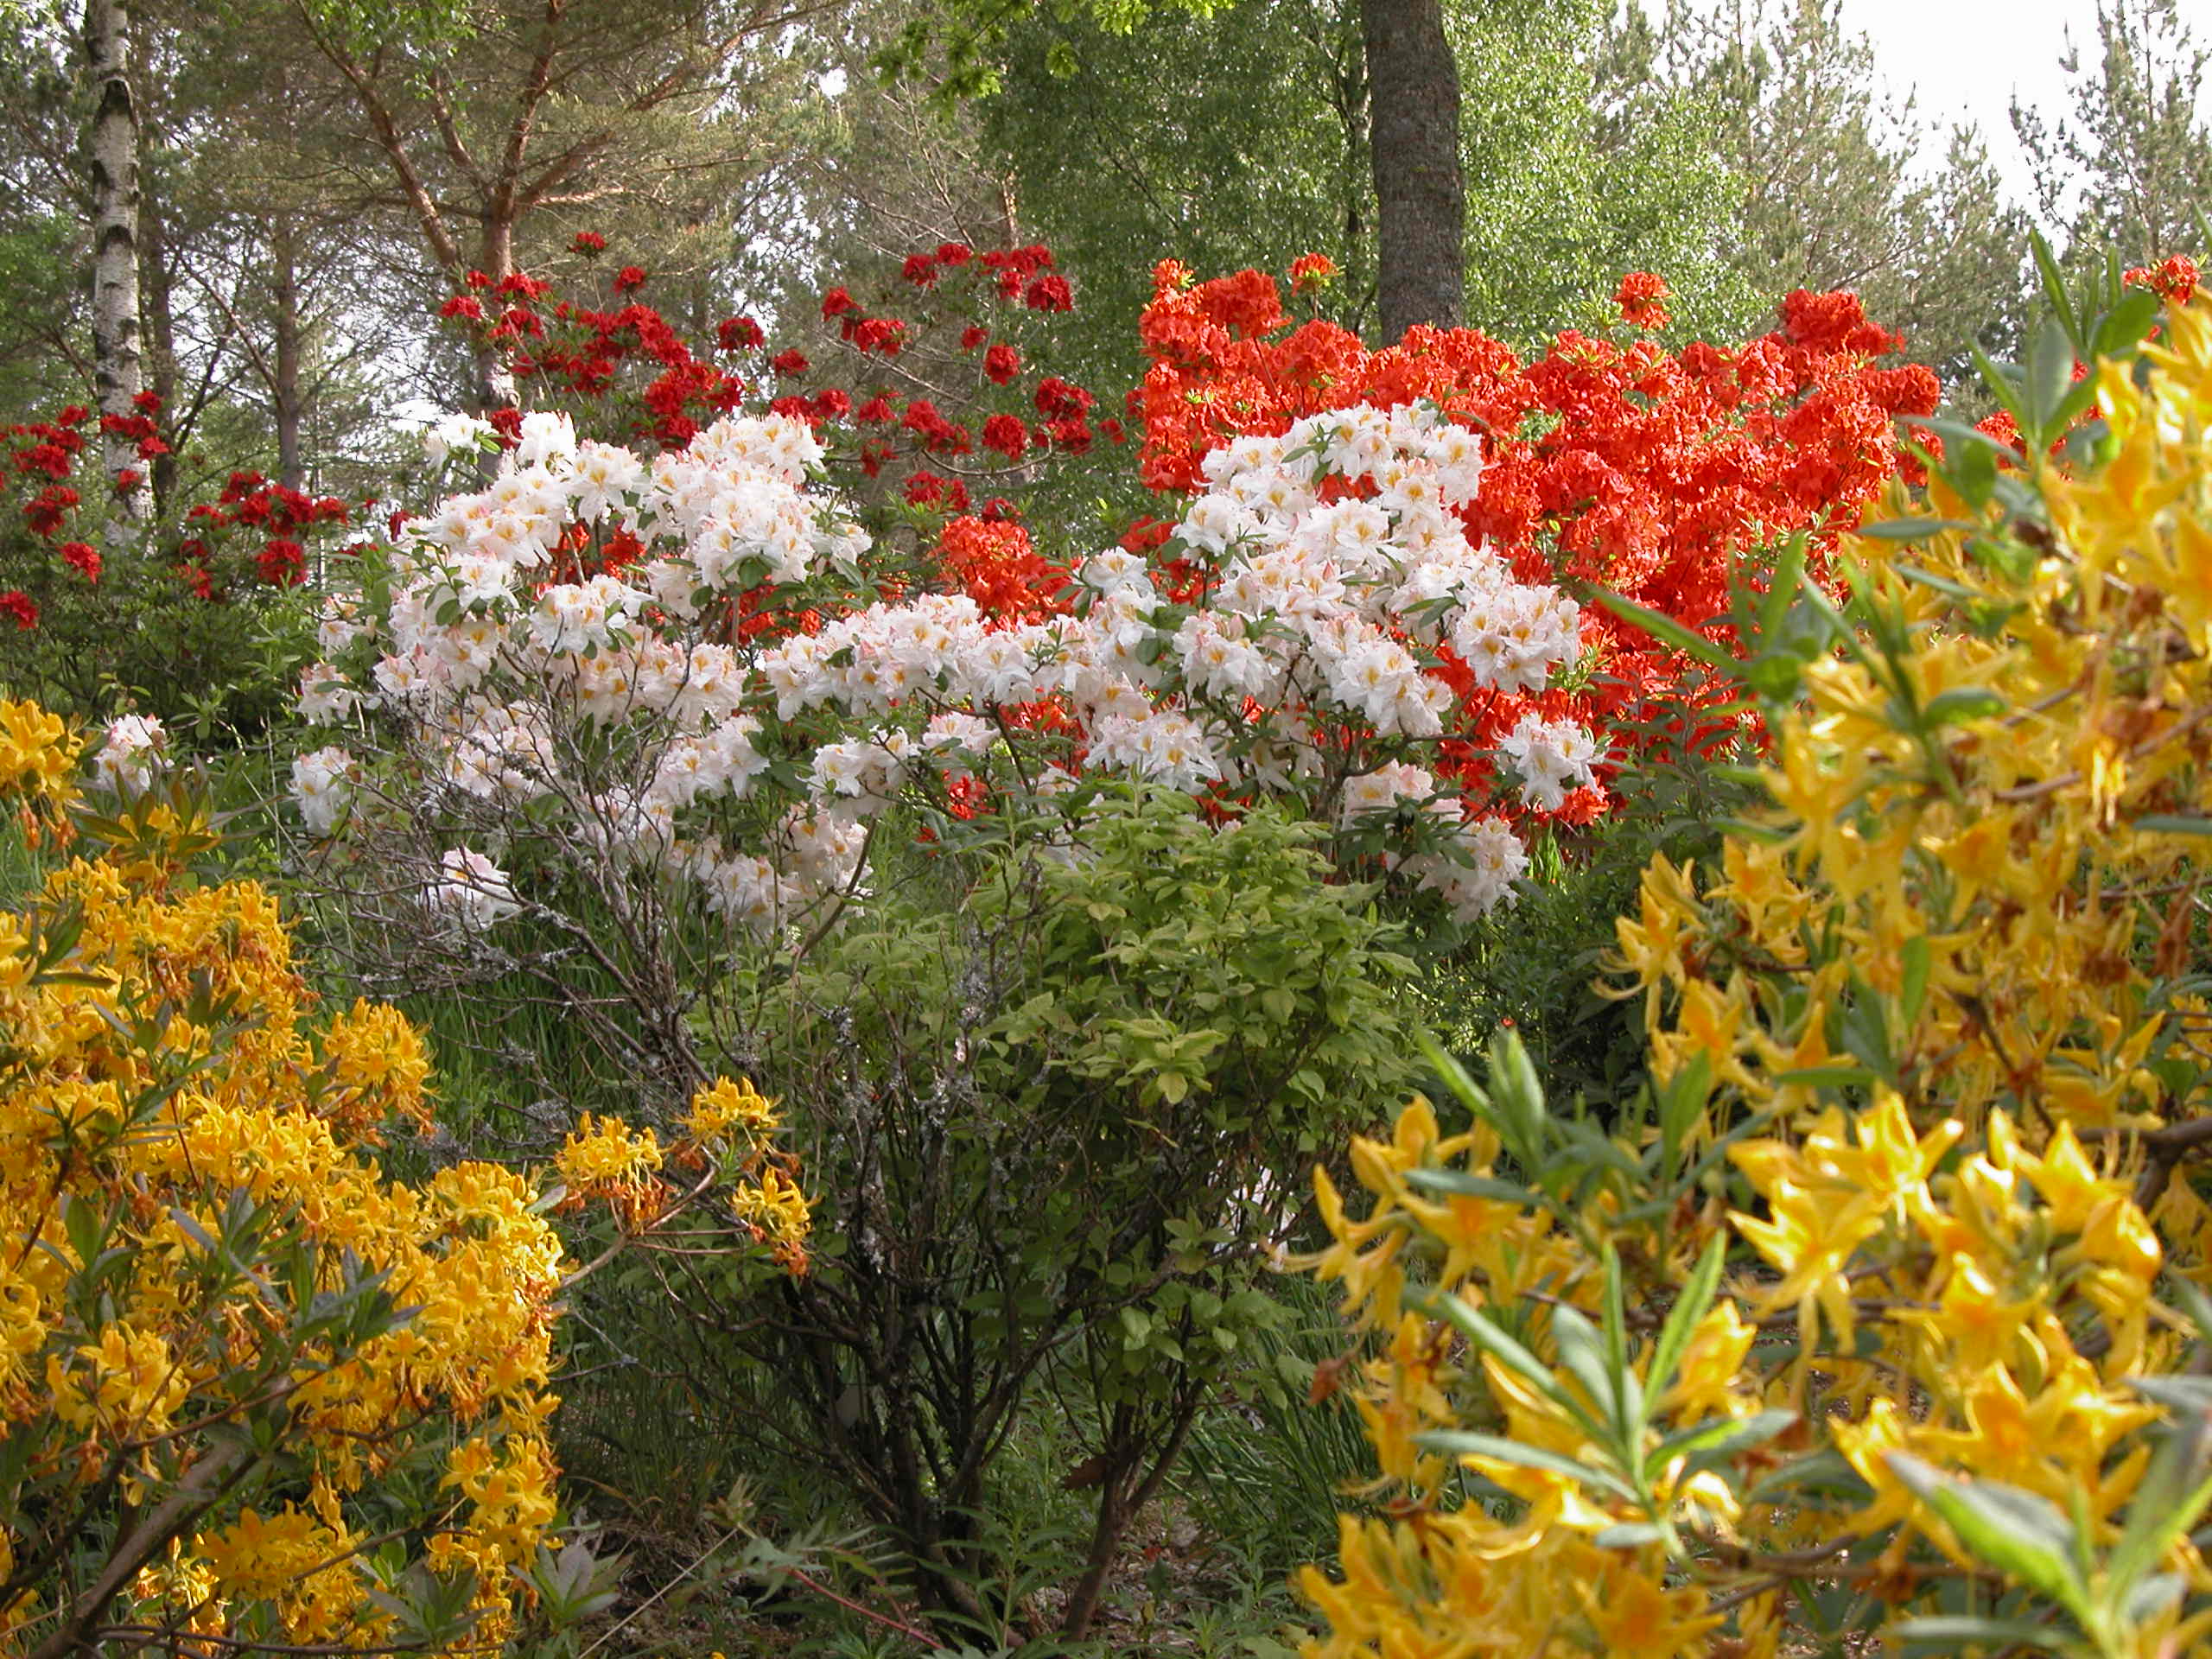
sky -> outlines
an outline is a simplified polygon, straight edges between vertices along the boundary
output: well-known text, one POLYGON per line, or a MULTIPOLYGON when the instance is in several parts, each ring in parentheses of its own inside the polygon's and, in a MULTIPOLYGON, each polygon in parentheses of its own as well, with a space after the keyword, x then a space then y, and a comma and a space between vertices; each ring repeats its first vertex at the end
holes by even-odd
POLYGON ((2010 192, 2024 206, 2031 200, 2032 179, 2012 136, 2009 111, 2014 97, 2055 117, 2066 108, 2067 79, 2059 66, 2069 36, 2093 62, 2095 48, 2095 8, 2083 0, 1841 0, 1840 14, 1846 26, 1871 38, 1879 71, 1895 90, 1915 92, 1918 113, 1941 133, 1951 124, 1970 120, 1979 126, 2010 192))

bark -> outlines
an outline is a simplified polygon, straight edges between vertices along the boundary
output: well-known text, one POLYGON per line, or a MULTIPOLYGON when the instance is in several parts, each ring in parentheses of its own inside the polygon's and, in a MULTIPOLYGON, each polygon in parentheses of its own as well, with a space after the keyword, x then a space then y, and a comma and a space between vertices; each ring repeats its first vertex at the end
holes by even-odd
POLYGON ((302 442, 305 398, 302 385, 302 325, 294 226, 289 219, 280 217, 272 226, 270 243, 275 321, 275 359, 271 390, 278 446, 280 480, 287 488, 303 489, 306 475, 302 442))
MULTIPOLYGON (((138 276, 138 118, 128 71, 129 0, 86 0, 83 35, 96 99, 88 144, 93 213, 92 325, 95 378, 100 414, 127 418, 137 413, 132 400, 143 391, 138 276)), ((141 474, 141 483, 119 499, 125 518, 142 521, 151 515, 151 499, 134 441, 111 433, 104 438, 104 467, 111 478, 127 471, 141 474)))
POLYGON ((1439 0, 1361 0, 1361 17, 1370 93, 1371 156, 1378 210, 1378 302, 1382 343, 1395 344, 1409 327, 1424 323, 1449 327, 1460 322, 1464 295, 1465 187, 1459 152, 1460 86, 1439 0))

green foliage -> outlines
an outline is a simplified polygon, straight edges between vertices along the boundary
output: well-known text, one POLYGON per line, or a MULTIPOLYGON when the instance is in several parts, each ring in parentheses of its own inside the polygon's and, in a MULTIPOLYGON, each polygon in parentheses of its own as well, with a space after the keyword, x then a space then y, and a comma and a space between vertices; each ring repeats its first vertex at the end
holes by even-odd
POLYGON ((200 597, 190 579, 161 554, 133 545, 108 550, 100 582, 90 584, 21 533, 0 525, 0 589, 22 587, 39 606, 39 626, 20 633, 10 626, 9 650, 0 659, 0 695, 31 697, 68 716, 100 720, 128 708, 156 715, 197 746, 253 738, 289 711, 298 671, 313 654, 313 601, 304 588, 271 588, 255 578, 251 554, 240 546, 210 562, 228 590, 218 600, 200 597))
POLYGON ((1089 1565, 1103 1572, 1129 1522, 1159 1491, 1195 1419, 1220 1387, 1260 1365, 1281 1310, 1262 1288, 1263 1253, 1287 1225, 1311 1149, 1385 1111, 1410 1081, 1402 988, 1411 971, 1359 888, 1325 886, 1315 828, 1264 811, 1230 829, 1207 824, 1187 797, 1101 794, 1065 862, 982 846, 963 869, 927 857, 790 961, 770 954, 737 967, 746 1071, 783 1102, 815 1200, 814 1272, 794 1285, 734 1284, 681 1258, 649 1260, 685 1328, 650 1327, 630 1312, 653 1287, 628 1285, 588 1313, 616 1342, 684 1376, 724 1431, 823 1471, 897 1543, 939 1629, 1002 1633, 993 1584, 1003 1564, 988 1535, 1003 1451, 1052 1412, 1071 1436, 1085 1503, 1096 1505, 1089 1565))

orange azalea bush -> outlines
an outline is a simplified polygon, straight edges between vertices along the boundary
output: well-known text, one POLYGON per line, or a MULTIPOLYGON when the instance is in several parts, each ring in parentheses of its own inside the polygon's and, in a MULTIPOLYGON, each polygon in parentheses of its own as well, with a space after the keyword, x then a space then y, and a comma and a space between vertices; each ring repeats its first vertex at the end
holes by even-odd
POLYGON ((1389 1140, 1354 1145, 1364 1214, 1319 1181, 1332 1244, 1314 1263, 1374 1342, 1355 1394, 1380 1465, 1376 1511, 1344 1519, 1337 1570, 1305 1575, 1326 1627, 1312 1656, 1742 1656, 1872 1651, 2168 1656, 2212 1644, 2212 1583, 2198 1528, 2212 1491, 2212 976, 2203 855, 2212 834, 2212 302, 2198 293, 2158 308, 2147 293, 2091 320, 2071 306, 2000 393, 2022 435, 2018 448, 1948 425, 1939 475, 1844 549, 1848 602, 1783 584, 1756 600, 1751 645, 1772 741, 1766 812, 1731 836, 1716 869, 1653 865, 1619 936, 1623 966, 1648 1015, 1653 1085, 1629 1121, 1605 1125, 1548 1113, 1525 1055, 1502 1040, 1484 1087, 1435 1056, 1468 1116, 1454 1133, 1416 1103, 1389 1140))
MULTIPOLYGON (((0 915, 0 1651, 46 1657, 117 1645, 210 1654, 242 1649, 493 1651, 544 1619, 571 1567, 542 1549, 559 1516, 548 1429, 559 1294, 575 1274, 546 1212, 564 1197, 533 1174, 472 1161, 409 1183, 381 1168, 377 1149, 391 1126, 429 1121, 429 1065, 419 1035, 396 1010, 366 1003, 319 1015, 272 897, 253 882, 195 883, 180 854, 208 838, 186 791, 134 800, 117 820, 79 819, 92 851, 57 868, 24 908, 0 915)), ((678 1187, 643 1186, 588 1135, 557 1160, 575 1196, 621 1196, 620 1224, 634 1236, 709 1196, 734 1207, 740 1243, 764 1238, 798 1267, 806 1210, 769 1147, 775 1116, 748 1088, 722 1080, 701 1091, 669 1164, 700 1172, 678 1187)), ((41 836, 66 837, 79 740, 32 704, 0 702, 0 791, 41 836)))

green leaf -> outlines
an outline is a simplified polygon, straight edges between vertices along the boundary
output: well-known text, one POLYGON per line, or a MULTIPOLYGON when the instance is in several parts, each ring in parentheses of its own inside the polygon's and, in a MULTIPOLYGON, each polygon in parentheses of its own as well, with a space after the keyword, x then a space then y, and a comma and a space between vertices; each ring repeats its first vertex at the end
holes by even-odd
POLYGON ((1593 1435, 1603 1433, 1600 1426, 1551 1370, 1526 1347, 1477 1310, 1455 1295, 1437 1293, 1421 1304, 1421 1311, 1430 1313, 1452 1325, 1478 1349, 1488 1354, 1534 1385, 1547 1397, 1575 1416, 1593 1435))
POLYGON ((1515 1183, 1453 1169, 1415 1169, 1406 1171, 1404 1178, 1410 1186, 1446 1196, 1472 1197, 1528 1206, 1543 1205, 1547 1201, 1543 1194, 1515 1183))
POLYGON ((2031 345, 2026 391, 2033 418, 2033 448, 2044 448, 2056 435, 2054 419, 2071 383, 2076 353, 2073 342, 2059 331, 2046 328, 2040 331, 2031 345))
POLYGON ((1999 1652, 2009 1647, 2024 1647, 2049 1651, 2063 1651, 2070 1639, 2066 1631, 2025 1621, 1966 1615, 1928 1616, 1904 1620, 1890 1628, 1890 1632, 1909 1649, 1924 1652, 1961 1652, 1972 1646, 1999 1652))
POLYGON ((1932 947, 1926 935, 1916 935, 1906 941, 1902 949, 1903 981, 1900 991, 1900 1026, 1908 1030, 1917 1021, 1923 1004, 1932 963, 1932 947))
POLYGON ((1551 1308, 1551 1325, 1562 1369, 1580 1383, 1599 1418, 1611 1426, 1617 1442, 1622 1441, 1621 1399, 1599 1331, 1577 1310, 1562 1304, 1551 1308))
POLYGON ((1798 1421, 1797 1413, 1775 1408, 1742 1418, 1718 1418, 1680 1432, 1661 1443, 1645 1457, 1645 1478, 1656 1478, 1677 1457, 1688 1459, 1681 1477, 1686 1480, 1707 1469, 1717 1466, 1738 1452, 1775 1438, 1798 1421))
POLYGON ((1601 1529, 1592 1536, 1592 1542, 1599 1548, 1631 1549, 1665 1541, 1668 1536, 1667 1528, 1654 1522, 1641 1522, 1615 1524, 1601 1529))
POLYGON ((2038 1495, 1994 1482, 1959 1479, 1905 1452, 1890 1452, 1885 1459, 1897 1478, 1948 1524, 1966 1548, 2012 1579, 2064 1608, 2085 1625, 2090 1618, 2088 1593, 2076 1568, 2077 1544, 2074 1529, 2057 1509, 2038 1495))
POLYGON ((1790 1084, 1818 1088, 1830 1087, 1866 1089, 1878 1080, 1875 1074, 1860 1067, 1848 1066, 1823 1066, 1797 1069, 1777 1075, 1774 1080, 1777 1084, 1790 1084))
POLYGON ((1671 1307, 1652 1349, 1646 1372, 1646 1387, 1656 1396, 1671 1385, 1693 1332, 1712 1305, 1719 1286, 1726 1253, 1726 1236, 1716 1236, 1710 1243, 1671 1307))
POLYGON ((1957 688, 1940 694, 1928 702, 1923 711, 1928 725, 1937 727, 1973 720, 2001 716, 2011 709, 2011 702, 1996 692, 1982 688, 1957 688))
POLYGON ((2084 331, 2067 289, 2061 269, 2047 239, 2038 231, 2031 232, 2031 245, 2035 264, 2042 280, 2044 294, 2068 339, 2079 347, 2085 346, 2084 331))
POLYGON ((1605 607, 1678 652, 1733 677, 1738 665, 1736 658, 1721 645, 1700 635, 1671 616, 1643 606, 1599 586, 1591 590, 1591 596, 1605 607))
POLYGON ((2187 815, 2148 815, 2132 821, 2132 827, 2139 833, 2195 836, 2212 836, 2212 817, 2187 815))
POLYGON ((1414 1034, 1419 1049, 1446 1088, 1474 1115, 1486 1122, 1491 1117, 1491 1106, 1487 1094, 1476 1084, 1462 1065, 1428 1033, 1424 1030, 1414 1034))
POLYGON ((1415 1436, 1416 1444, 1427 1450, 1453 1457, 1478 1457, 1558 1474, 1601 1489, 1630 1502, 1637 1502, 1635 1493, 1619 1477, 1606 1470, 1591 1467, 1556 1452, 1493 1436, 1461 1431, 1433 1431, 1415 1436))
POLYGON ((1862 524, 1856 533, 1860 536, 1881 540, 1901 541, 1916 541, 1948 531, 1968 531, 1977 527, 1974 521, 1942 518, 1916 518, 1883 520, 1862 524))

